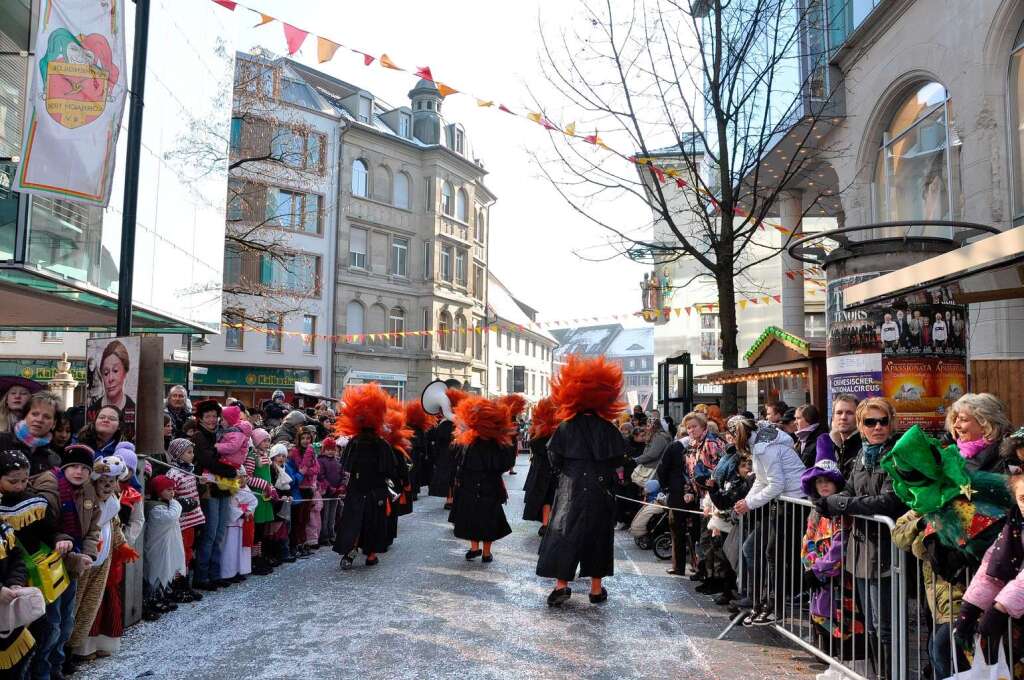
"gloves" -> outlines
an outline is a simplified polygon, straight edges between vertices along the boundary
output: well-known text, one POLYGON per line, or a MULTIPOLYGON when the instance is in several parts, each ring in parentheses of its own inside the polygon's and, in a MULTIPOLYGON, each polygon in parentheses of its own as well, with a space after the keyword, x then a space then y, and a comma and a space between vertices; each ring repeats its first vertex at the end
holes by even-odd
POLYGON ((824 587, 824 584, 813 571, 805 570, 802 575, 802 588, 804 591, 813 592, 817 591, 824 587))
POLYGON ((991 645, 998 641, 1007 630, 1008 613, 1001 611, 993 604, 982 616, 977 626, 977 633, 989 639, 991 645))
POLYGON ((963 641, 971 641, 974 637, 979 617, 981 616, 982 610, 978 607, 964 600, 961 605, 959 614, 954 624, 953 632, 955 637, 963 641))
POLYGON ((820 497, 814 501, 814 507, 821 516, 829 518, 835 514, 829 506, 829 498, 824 497, 820 497))
POLYGON ((185 513, 190 512, 198 507, 199 507, 199 501, 193 498, 177 498, 178 501, 182 508, 182 512, 185 513))

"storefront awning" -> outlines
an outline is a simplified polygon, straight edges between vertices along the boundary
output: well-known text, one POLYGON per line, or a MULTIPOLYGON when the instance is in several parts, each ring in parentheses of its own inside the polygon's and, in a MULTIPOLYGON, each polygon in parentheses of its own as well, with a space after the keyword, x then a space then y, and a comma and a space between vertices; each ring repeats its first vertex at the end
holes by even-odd
POLYGON ((781 377, 806 377, 810 366, 810 361, 804 362, 794 362, 769 366, 739 368, 730 370, 726 370, 695 377, 695 382, 711 384, 727 384, 747 382, 754 382, 767 379, 781 377))
POLYGON ((843 292, 846 309, 857 308, 938 286, 953 286, 953 298, 962 304, 1024 297, 1024 225, 974 242, 949 252, 847 288, 843 292))
MULTIPOLYGON (((0 293, 4 300, 4 314, 0 322, 0 327, 15 329, 79 332, 112 332, 117 326, 117 296, 81 282, 63 278, 42 270, 15 264, 0 266, 0 293)), ((133 307, 133 333, 186 333, 209 334, 219 332, 219 327, 208 327, 161 313, 136 303, 133 307)))

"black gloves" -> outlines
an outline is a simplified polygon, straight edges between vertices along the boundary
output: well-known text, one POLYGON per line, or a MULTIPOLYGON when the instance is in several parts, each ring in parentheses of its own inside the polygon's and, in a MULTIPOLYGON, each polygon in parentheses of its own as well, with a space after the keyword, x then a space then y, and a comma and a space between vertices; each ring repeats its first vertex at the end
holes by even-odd
POLYGON ((978 620, 982 613, 980 608, 964 600, 961 605, 959 614, 954 624, 953 631, 956 638, 965 641, 972 641, 975 635, 978 620))
POLYGON ((820 497, 814 501, 814 506, 820 515, 824 517, 831 517, 843 514, 843 508, 840 504, 838 498, 834 496, 828 497, 820 497))
POLYGON ((187 513, 192 511, 199 507, 199 500, 192 498, 177 498, 178 501, 182 508, 182 514, 187 513))
POLYGON ((1005 612, 1001 612, 994 604, 982 615, 977 627, 977 633, 989 640, 990 645, 993 645, 1001 639, 1002 635, 1007 632, 1007 623, 1010 616, 1005 612))

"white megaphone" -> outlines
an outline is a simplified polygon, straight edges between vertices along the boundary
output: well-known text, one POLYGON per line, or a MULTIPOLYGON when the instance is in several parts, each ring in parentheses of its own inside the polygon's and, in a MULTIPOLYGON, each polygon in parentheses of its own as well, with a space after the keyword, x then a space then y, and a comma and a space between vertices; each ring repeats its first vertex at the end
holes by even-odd
POLYGON ((444 418, 450 421, 454 421, 454 417, 451 409, 451 402, 447 395, 448 386, 443 380, 434 380, 425 387, 421 395, 421 405, 425 412, 435 416, 443 414, 444 418))

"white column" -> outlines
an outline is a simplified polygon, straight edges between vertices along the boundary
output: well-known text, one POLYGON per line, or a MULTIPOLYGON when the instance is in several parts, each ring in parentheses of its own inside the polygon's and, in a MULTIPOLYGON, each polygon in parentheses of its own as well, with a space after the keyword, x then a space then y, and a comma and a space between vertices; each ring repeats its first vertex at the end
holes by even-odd
POLYGON ((68 355, 65 351, 57 362, 57 369, 53 378, 49 381, 48 386, 50 391, 59 397, 64 408, 67 409, 74 406, 74 391, 78 384, 71 373, 71 364, 68 359, 68 355))
MULTIPOLYGON (((802 338, 805 336, 803 263, 791 257, 785 248, 780 257, 783 315, 783 330, 802 338)), ((793 190, 780 193, 777 199, 782 226, 788 230, 793 230, 796 239, 801 232, 802 204, 802 190, 793 190)), ((782 234, 782 243, 786 243, 789 236, 782 234)))

